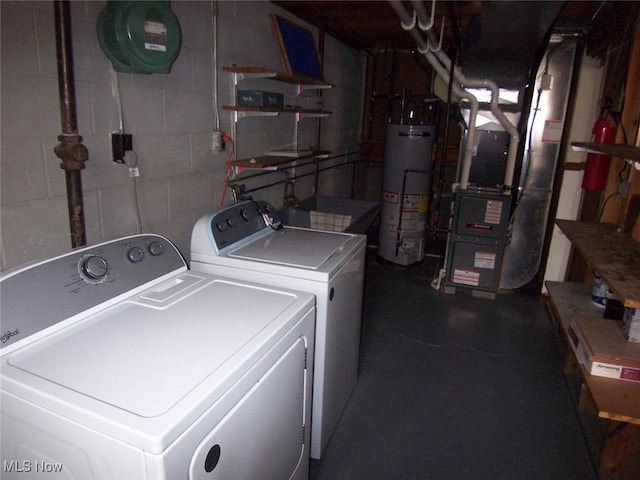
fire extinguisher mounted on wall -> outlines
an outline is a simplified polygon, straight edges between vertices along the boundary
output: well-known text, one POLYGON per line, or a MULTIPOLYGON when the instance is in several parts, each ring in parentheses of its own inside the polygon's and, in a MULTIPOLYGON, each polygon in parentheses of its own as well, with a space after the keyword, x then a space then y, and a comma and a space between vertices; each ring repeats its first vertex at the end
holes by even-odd
MULTIPOLYGON (((588 153, 582 184, 582 188, 586 190, 602 191, 605 187, 608 174, 611 156, 610 155, 595 153, 588 153)), ((608 106, 604 106, 602 110, 599 119, 594 123, 592 143, 613 144, 615 141, 617 130, 617 121, 614 116, 616 112, 612 112, 608 106)))

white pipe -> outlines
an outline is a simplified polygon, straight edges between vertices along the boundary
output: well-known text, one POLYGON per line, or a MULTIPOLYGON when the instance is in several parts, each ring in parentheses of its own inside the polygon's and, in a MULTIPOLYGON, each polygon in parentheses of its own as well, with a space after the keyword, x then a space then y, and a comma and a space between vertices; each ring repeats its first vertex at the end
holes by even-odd
MULTIPOLYGON (((464 189, 468 184, 468 180, 471 164, 471 159, 466 153, 475 153, 475 126, 478 109, 477 99, 465 89, 471 87, 482 87, 491 91, 490 109, 501 124, 510 135, 510 141, 504 178, 504 191, 511 192, 520 135, 516 128, 503 113, 499 106, 499 88, 493 81, 486 79, 467 79, 458 67, 454 65, 454 78, 460 85, 456 94, 463 98, 473 97, 476 105, 472 102, 471 106, 469 126, 469 132, 461 174, 460 187, 464 189), (460 95, 459 90, 465 91, 466 95, 460 95)), ((450 81, 451 61, 447 55, 440 49, 433 51, 429 49, 429 43, 435 44, 436 40, 433 31, 428 28, 426 32, 427 38, 426 42, 420 32, 415 28, 415 23, 422 25, 428 25, 431 17, 427 13, 424 3, 420 0, 411 0, 417 20, 412 26, 410 32, 416 41, 420 52, 425 54, 426 58, 439 75, 448 83, 450 81)), ((400 0, 388 0, 400 18, 404 25, 409 25, 413 18, 408 13, 400 0)), ((434 3, 432 9, 436 8, 434 3)))
MULTIPOLYGON (((415 27, 414 17, 409 14, 400 0, 388 0, 391 6, 399 17, 402 25, 413 37, 418 47, 418 51, 423 54, 429 63, 440 77, 449 85, 450 79, 450 75, 445 65, 441 63, 438 56, 429 50, 428 46, 428 42, 423 36, 415 27)), ((468 181, 472 160, 475 153, 475 139, 477 114, 479 109, 479 103, 477 99, 473 94, 454 83, 452 87, 453 93, 458 97, 467 99, 470 104, 470 116, 461 173, 461 177, 460 188, 464 189, 468 188, 468 181)), ((449 60, 448 64, 450 68, 451 63, 449 60)), ((456 81, 456 75, 454 75, 454 81, 456 81)), ((449 59, 444 55, 447 61, 449 59)))
MULTIPOLYGON (((453 91, 458 97, 467 99, 470 104, 470 113, 469 117, 467 138, 465 143, 465 147, 460 178, 460 189, 468 189, 468 184, 473 156, 476 154, 476 125, 477 115, 479 108, 479 103, 476 97, 466 90, 454 84, 453 91)), ((448 70, 438 62, 432 52, 427 52, 425 56, 436 72, 447 84, 450 82, 450 75, 448 70)))
POLYGON ((506 193, 511 191, 515 168, 518 146, 520 138, 518 130, 509 120, 500 108, 498 103, 499 97, 499 89, 495 82, 488 80, 477 80, 469 79, 466 84, 467 86, 488 88, 491 92, 490 109, 504 128, 510 135, 510 140, 504 177, 504 183, 503 187, 506 193))

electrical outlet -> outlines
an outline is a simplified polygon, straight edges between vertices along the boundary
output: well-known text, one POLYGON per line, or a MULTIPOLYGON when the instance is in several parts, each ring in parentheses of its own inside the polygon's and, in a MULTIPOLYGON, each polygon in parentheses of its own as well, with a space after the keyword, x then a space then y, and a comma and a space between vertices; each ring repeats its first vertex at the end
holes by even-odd
POLYGON ((112 151, 113 162, 123 164, 125 163, 125 159, 124 161, 126 151, 130 151, 133 150, 132 145, 132 134, 117 134, 115 133, 111 135, 112 151))

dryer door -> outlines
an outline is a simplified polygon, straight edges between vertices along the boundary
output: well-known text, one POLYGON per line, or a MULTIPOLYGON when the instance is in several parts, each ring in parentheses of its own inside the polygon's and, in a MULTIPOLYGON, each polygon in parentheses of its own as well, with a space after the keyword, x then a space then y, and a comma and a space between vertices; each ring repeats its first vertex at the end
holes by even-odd
POLYGON ((290 479, 299 467, 309 468, 302 455, 309 452, 304 447, 305 389, 305 355, 306 345, 303 338, 298 338, 293 344, 206 437, 198 447, 191 463, 189 478, 193 480, 208 479, 290 479))

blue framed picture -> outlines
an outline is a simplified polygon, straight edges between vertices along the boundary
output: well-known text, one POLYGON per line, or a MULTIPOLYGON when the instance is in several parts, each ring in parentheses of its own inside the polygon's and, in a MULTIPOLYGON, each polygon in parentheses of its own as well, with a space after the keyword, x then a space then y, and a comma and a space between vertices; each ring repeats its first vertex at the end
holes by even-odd
POLYGON ((314 39, 311 31, 300 26, 273 13, 270 18, 286 74, 308 77, 318 80, 323 80, 320 66, 318 53, 316 49, 314 39))

